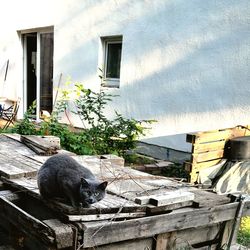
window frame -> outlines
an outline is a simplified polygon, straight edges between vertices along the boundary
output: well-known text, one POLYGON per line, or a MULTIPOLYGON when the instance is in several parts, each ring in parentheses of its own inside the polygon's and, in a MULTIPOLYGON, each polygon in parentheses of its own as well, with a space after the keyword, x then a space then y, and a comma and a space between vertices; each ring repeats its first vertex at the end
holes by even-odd
MULTIPOLYGON (((111 44, 119 44, 123 45, 122 38, 122 36, 113 36, 111 37, 103 37, 101 38, 102 42, 103 54, 103 58, 102 77, 102 86, 107 87, 115 87, 119 88, 120 82, 120 76, 119 74, 119 78, 116 78, 106 77, 107 71, 108 53, 108 46, 111 44)), ((121 60, 120 62, 120 71, 121 69, 121 60)), ((121 59, 122 57, 122 50, 121 52, 121 59)))

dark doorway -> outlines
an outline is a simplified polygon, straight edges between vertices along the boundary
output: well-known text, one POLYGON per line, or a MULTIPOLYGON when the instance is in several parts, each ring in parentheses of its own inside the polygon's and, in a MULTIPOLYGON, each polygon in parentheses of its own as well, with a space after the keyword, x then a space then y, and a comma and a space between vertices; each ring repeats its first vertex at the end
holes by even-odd
POLYGON ((37 91, 37 34, 35 33, 30 34, 26 35, 27 43, 27 51, 26 49, 27 57, 27 83, 27 106, 26 108, 27 110, 36 99, 37 91))
POLYGON ((36 117, 37 119, 41 118, 42 111, 52 112, 53 104, 53 53, 54 41, 53 32, 37 31, 38 32, 23 34, 24 42, 24 53, 25 57, 24 62, 25 75, 24 79, 26 79, 26 101, 25 110, 28 110, 34 101, 36 101, 36 117))

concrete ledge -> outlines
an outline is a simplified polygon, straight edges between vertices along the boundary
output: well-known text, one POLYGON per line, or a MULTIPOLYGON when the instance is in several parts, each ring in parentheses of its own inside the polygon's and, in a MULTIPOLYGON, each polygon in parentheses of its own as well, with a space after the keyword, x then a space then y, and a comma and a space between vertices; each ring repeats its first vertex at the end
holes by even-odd
POLYGON ((158 159, 165 160, 177 163, 181 163, 181 164, 188 160, 190 160, 191 154, 191 153, 180 151, 173 149, 156 145, 138 141, 137 144, 135 151, 134 149, 135 152, 158 159))

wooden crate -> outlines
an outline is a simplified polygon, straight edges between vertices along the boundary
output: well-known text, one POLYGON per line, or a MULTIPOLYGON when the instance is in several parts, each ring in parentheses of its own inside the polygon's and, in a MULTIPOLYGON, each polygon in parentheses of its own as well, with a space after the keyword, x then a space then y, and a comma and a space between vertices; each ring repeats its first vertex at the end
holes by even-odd
POLYGON ((237 137, 250 135, 250 129, 249 131, 250 126, 238 126, 236 127, 216 130, 187 134, 186 139, 187 143, 192 143, 192 154, 190 162, 185 162, 185 169, 189 172, 190 176, 189 181, 193 183, 197 182, 198 175, 200 170, 214 165, 220 162, 224 158, 226 157, 225 152, 226 147, 228 140, 237 137))
MULTIPOLYGON (((229 234, 223 232, 226 227, 231 233, 230 223, 234 220, 239 201, 231 202, 230 198, 195 188, 186 183, 178 182, 162 176, 154 176, 125 167, 122 160, 114 156, 72 156, 78 161, 89 168, 100 179, 108 181, 107 194, 103 200, 94 204, 89 208, 82 208, 76 209, 68 205, 55 200, 49 201, 42 198, 39 193, 36 177, 28 171, 27 163, 31 169, 32 173, 50 156, 36 156, 23 144, 1 135, 0 146, 1 162, 10 162, 10 166, 15 167, 10 170, 0 166, 0 228, 7 232, 13 246, 23 249, 53 250, 60 249, 81 249, 92 250, 96 249, 109 250, 146 249, 152 250, 183 249, 190 246, 200 250, 211 247, 219 247, 227 243, 229 234), (14 159, 19 159, 19 165, 14 159), (220 236, 224 236, 222 241, 220 236), (7 153, 11 150, 11 154, 7 153), (20 173, 16 173, 17 169, 20 173)), ((250 200, 245 202, 241 216, 250 215, 250 200)))

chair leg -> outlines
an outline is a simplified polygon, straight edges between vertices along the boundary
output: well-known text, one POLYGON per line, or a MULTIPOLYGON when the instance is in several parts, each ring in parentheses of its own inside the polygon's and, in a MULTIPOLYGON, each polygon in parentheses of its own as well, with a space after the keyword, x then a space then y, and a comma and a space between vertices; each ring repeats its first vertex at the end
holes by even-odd
POLYGON ((8 120, 5 124, 3 128, 3 129, 7 129, 11 123, 11 120, 8 120))

